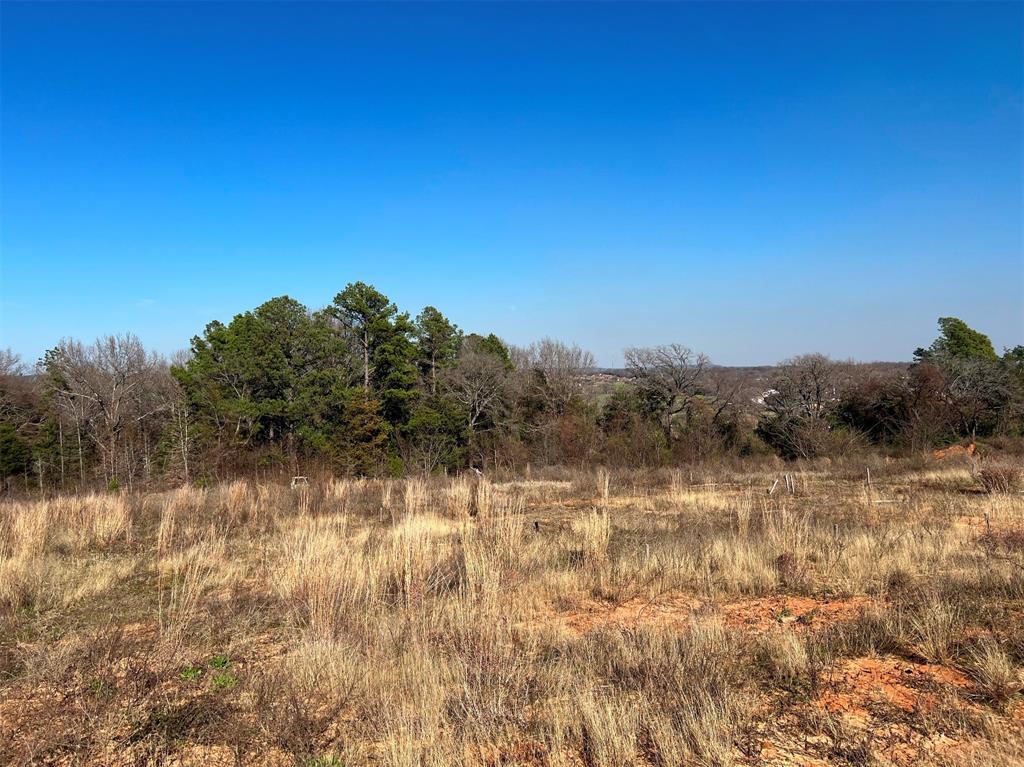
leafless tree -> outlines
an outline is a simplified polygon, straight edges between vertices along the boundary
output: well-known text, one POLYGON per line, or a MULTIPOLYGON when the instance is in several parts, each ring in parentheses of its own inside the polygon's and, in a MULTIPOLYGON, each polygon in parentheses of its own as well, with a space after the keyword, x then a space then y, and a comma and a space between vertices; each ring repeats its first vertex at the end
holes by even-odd
POLYGON ((807 419, 823 419, 839 400, 842 388, 848 378, 848 364, 838 362, 818 352, 794 357, 780 364, 771 385, 772 390, 765 398, 766 409, 780 416, 807 419))
POLYGON ((711 362, 708 357, 678 343, 648 348, 630 348, 625 350, 626 366, 643 399, 658 415, 667 440, 671 442, 673 435, 673 425, 680 416, 686 416, 691 410, 700 392, 706 370, 711 362))
POLYGON ((137 458, 148 464, 150 451, 149 436, 141 427, 150 418, 169 409, 175 395, 165 362, 156 354, 147 354, 138 338, 129 334, 122 336, 107 336, 88 346, 71 339, 64 339, 46 356, 45 365, 56 400, 99 450, 107 479, 117 479, 122 465, 130 483, 137 458), (128 438, 140 430, 143 442, 141 455, 135 455, 139 447, 128 438))
POLYGON ((0 376, 23 375, 25 368, 22 362, 20 355, 8 348, 0 349, 0 376))
POLYGON ((17 395, 21 378, 25 372, 25 368, 21 361, 20 356, 9 348, 0 349, 0 418, 9 421, 18 408, 17 395))
POLYGON ((850 385, 852 364, 836 361, 823 354, 814 353, 794 357, 780 364, 763 399, 764 410, 759 421, 758 432, 772 445, 790 457, 808 458, 828 452, 841 452, 857 444, 857 440, 833 428, 833 421, 845 390, 850 385))
POLYGON ((595 368, 595 359, 592 353, 574 344, 568 344, 549 338, 545 338, 523 349, 515 349, 513 359, 517 367, 526 377, 527 388, 541 400, 549 411, 556 414, 564 413, 573 400, 583 393, 585 376, 595 368))
POLYGON ((942 398, 957 431, 973 440, 983 427, 993 428, 1020 406, 1015 397, 1015 391, 1009 370, 1000 361, 974 358, 951 358, 942 361, 941 370, 945 385, 942 398))
POLYGON ((747 394, 754 385, 754 376, 750 368, 734 368, 710 366, 705 369, 705 373, 700 382, 701 387, 705 390, 705 397, 714 405, 713 421, 717 422, 728 411, 733 410, 738 414, 750 401, 747 394))
POLYGON ((479 348, 479 344, 467 339, 455 364, 443 372, 442 383, 445 391, 467 410, 470 429, 475 432, 485 416, 493 417, 508 391, 509 373, 502 359, 479 348))

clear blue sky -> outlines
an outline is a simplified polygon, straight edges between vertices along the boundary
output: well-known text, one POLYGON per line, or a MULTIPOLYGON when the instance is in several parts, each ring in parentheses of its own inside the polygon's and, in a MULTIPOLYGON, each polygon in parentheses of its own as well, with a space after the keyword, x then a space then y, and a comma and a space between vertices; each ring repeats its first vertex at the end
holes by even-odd
POLYGON ((60 337, 132 331, 161 352, 184 348, 211 318, 224 319, 282 293, 319 308, 349 281, 370 281, 412 313, 434 303, 466 330, 493 331, 518 344, 549 335, 589 347, 603 364, 619 364, 623 347, 682 341, 724 364, 765 363, 812 350, 861 359, 905 359, 934 337, 937 316, 954 314, 991 335, 998 348, 1023 342, 1022 127, 1024 5, 1018 4, 410 4, 3 3, 2 14, 2 321, 0 340, 33 361, 60 337))

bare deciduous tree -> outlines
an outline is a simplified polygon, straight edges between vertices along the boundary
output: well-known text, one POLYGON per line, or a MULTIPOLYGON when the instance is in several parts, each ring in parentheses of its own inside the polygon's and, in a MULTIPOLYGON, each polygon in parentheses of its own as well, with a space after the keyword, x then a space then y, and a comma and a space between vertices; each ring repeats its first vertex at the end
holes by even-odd
POLYGON ((0 376, 5 376, 20 375, 24 373, 24 367, 20 355, 14 352, 9 348, 0 349, 0 376))
POLYGON ((527 385, 531 392, 540 399, 548 410, 556 414, 564 413, 572 401, 583 393, 584 376, 593 370, 596 364, 593 354, 575 344, 568 344, 549 338, 545 338, 524 349, 515 350, 514 360, 518 369, 528 376, 527 385))
POLYGON ((947 406, 948 415, 952 418, 956 431, 974 440, 982 426, 994 427, 1003 418, 1007 418, 1020 403, 1015 402, 1013 381, 1009 369, 997 360, 978 358, 961 358, 949 357, 942 360, 941 370, 945 385, 942 398, 947 406))
POLYGON ((776 376, 772 380, 772 389, 765 398, 765 409, 782 417, 792 417, 806 419, 823 419, 839 400, 841 389, 848 378, 847 364, 835 361, 819 352, 797 356, 779 364, 776 376))
POLYGON ((15 391, 18 387, 18 379, 26 372, 20 356, 9 348, 0 349, 0 418, 6 420, 12 418, 17 407, 15 391))
POLYGON ((788 456, 808 458, 836 446, 830 418, 838 407, 843 389, 849 381, 849 364, 835 361, 819 352, 795 357, 780 364, 771 382, 771 389, 764 395, 764 409, 759 426, 759 433, 771 444, 788 456))
POLYGON ((709 357, 678 344, 645 348, 630 348, 625 351, 626 365, 641 395, 648 405, 658 416, 667 440, 671 442, 673 434, 673 425, 680 415, 686 416, 692 408, 701 386, 705 372, 710 363, 709 357))
POLYGON ((64 339, 46 355, 45 364, 55 398, 93 442, 101 454, 106 478, 116 480, 123 466, 130 483, 138 458, 148 465, 150 450, 149 435, 142 431, 143 445, 137 446, 131 438, 147 419, 168 409, 176 394, 164 360, 155 354, 147 354, 138 338, 128 333, 123 336, 106 336, 89 347, 71 339, 64 339))
POLYGON ((442 380, 445 391, 467 411, 470 430, 476 431, 484 416, 494 416, 496 409, 501 403, 508 389, 509 372, 506 368, 504 361, 495 355, 480 349, 478 344, 466 340, 455 365, 443 372, 442 380))

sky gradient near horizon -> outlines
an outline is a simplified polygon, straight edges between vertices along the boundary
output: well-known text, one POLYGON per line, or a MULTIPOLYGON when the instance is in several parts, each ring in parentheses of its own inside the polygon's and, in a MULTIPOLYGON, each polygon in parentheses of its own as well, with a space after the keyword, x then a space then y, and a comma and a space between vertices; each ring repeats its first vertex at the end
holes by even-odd
POLYGON ((412 314, 432 303, 467 331, 495 332, 520 345, 546 335, 582 344, 604 365, 619 365, 624 346, 682 342, 724 364, 760 364, 811 351, 864 360, 904 360, 935 337, 938 316, 955 315, 990 335, 998 348, 1024 343, 1023 152, 1024 6, 1017 4, 576 4, 2 3, 0 341, 32 362, 64 335, 90 340, 101 334, 131 331, 162 353, 182 348, 206 326, 285 293, 319 309, 351 280, 371 282, 412 314))

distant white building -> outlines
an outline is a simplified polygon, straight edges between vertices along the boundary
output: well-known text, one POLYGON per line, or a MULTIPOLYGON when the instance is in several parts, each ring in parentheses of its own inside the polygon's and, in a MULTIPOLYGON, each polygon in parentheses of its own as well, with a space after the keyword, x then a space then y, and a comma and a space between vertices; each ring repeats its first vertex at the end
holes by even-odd
POLYGON ((752 402, 760 406, 764 406, 766 399, 771 396, 779 393, 777 389, 769 388, 763 392, 758 396, 752 398, 752 402))

